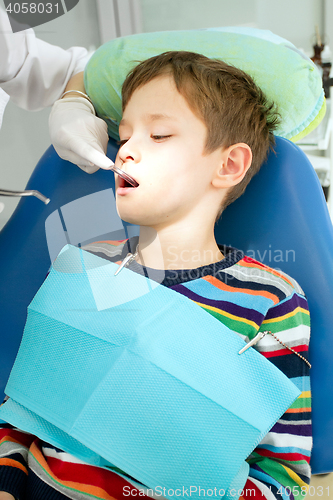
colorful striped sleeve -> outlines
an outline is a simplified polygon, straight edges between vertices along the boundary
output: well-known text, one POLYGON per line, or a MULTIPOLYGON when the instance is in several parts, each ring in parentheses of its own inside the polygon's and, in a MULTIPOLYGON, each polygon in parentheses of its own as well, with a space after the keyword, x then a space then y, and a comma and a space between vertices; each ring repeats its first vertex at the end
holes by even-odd
POLYGON ((11 426, 0 421, 0 490, 12 494, 15 498, 20 499, 25 497, 26 484, 28 475, 28 467, 27 463, 28 457, 28 451, 34 436, 23 432, 11 426))
POLYGON ((248 460, 250 467, 250 474, 244 490, 244 498, 267 500, 303 498, 308 490, 311 472, 309 463, 312 445, 311 428, 311 397, 309 375, 309 368, 307 364, 310 329, 309 313, 306 299, 298 288, 288 296, 270 309, 262 323, 260 330, 272 332, 257 344, 257 350, 288 376, 301 391, 301 395, 278 421, 250 456, 248 460), (293 349, 298 355, 293 352, 287 348, 293 349), (284 344, 279 343, 276 338, 284 344))
POLYGON ((256 344, 255 348, 287 376, 301 390, 301 395, 273 427, 247 460, 250 466, 250 473, 243 492, 235 492, 235 498, 261 500, 292 500, 297 497, 304 498, 310 482, 310 455, 312 446, 311 427, 311 398, 309 376, 309 368, 307 364, 310 329, 309 311, 306 298, 298 283, 285 274, 247 257, 245 257, 235 264, 195 281, 183 283, 172 288, 194 301, 217 319, 234 331, 246 342, 253 339, 259 331, 270 331, 267 335, 256 344))

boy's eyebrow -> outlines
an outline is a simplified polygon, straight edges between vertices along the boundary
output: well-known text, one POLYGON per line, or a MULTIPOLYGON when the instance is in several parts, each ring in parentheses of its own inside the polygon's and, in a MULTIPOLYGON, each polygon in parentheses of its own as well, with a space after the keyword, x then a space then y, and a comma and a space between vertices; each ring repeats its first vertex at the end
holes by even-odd
MULTIPOLYGON (((177 118, 167 114, 163 113, 151 113, 153 114, 148 114, 144 115, 144 117, 145 121, 149 122, 150 121, 155 121, 163 119, 170 120, 177 120, 177 118)), ((127 124, 126 119, 124 119, 124 118, 120 121, 119 126, 123 126, 127 124)))

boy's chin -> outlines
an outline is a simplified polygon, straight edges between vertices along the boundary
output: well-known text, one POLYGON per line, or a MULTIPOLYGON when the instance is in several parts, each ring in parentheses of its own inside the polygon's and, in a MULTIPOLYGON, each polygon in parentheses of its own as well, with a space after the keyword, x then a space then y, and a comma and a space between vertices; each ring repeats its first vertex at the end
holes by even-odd
POLYGON ((144 207, 138 205, 129 207, 129 204, 118 203, 118 200, 116 200, 116 206, 117 212, 122 221, 129 223, 134 225, 141 226, 153 227, 158 226, 165 221, 162 215, 153 210, 152 210, 150 206, 144 207))
POLYGON ((150 216, 144 217, 146 216, 142 215, 131 213, 120 211, 117 209, 118 214, 122 221, 138 226, 155 227, 156 223, 155 218, 153 221, 150 216))
POLYGON ((140 221, 138 216, 135 213, 122 210, 119 209, 118 205, 117 203, 116 209, 117 207, 117 212, 122 221, 136 225, 140 225, 140 221))

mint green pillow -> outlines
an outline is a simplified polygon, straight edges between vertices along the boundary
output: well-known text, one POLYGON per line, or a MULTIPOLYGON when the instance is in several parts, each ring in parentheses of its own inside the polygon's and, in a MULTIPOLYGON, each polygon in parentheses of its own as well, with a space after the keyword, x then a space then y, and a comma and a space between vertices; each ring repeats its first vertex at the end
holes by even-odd
POLYGON ((288 41, 268 31, 249 28, 231 28, 146 33, 114 39, 101 46, 93 55, 87 65, 84 77, 86 91, 94 105, 98 116, 107 122, 110 137, 118 139, 118 125, 121 119, 121 90, 124 79, 130 70, 141 61, 163 52, 171 50, 183 50, 201 53, 208 57, 220 59, 247 72, 263 90, 268 98, 274 102, 282 118, 281 123, 275 134, 295 142, 309 133, 319 124, 325 113, 325 101, 320 74, 313 62, 288 41))

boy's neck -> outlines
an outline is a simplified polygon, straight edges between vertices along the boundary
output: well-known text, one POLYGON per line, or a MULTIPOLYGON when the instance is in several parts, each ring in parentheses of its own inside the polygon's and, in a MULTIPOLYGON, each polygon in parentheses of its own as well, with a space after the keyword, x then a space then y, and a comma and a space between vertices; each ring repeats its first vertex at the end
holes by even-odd
POLYGON ((155 269, 173 270, 188 269, 193 269, 217 262, 224 258, 216 243, 213 230, 204 234, 194 236, 190 230, 186 231, 169 228, 158 232, 152 228, 140 226, 140 232, 138 254, 136 259, 138 263, 147 267, 155 269))

